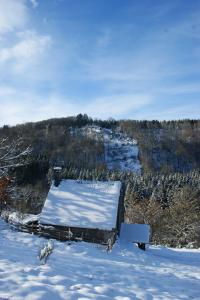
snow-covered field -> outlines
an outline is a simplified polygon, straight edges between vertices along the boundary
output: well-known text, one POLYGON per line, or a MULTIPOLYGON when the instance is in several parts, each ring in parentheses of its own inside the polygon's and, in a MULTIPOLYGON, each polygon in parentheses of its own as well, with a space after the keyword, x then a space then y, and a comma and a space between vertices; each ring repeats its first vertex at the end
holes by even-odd
POLYGON ((0 219, 0 299, 9 299, 16 300, 20 299, 29 300, 33 300, 42 299, 46 300, 69 299, 77 300, 96 299, 113 299, 118 300, 149 299, 180 299, 184 300, 189 299, 200 299, 200 250, 173 249, 165 248, 158 246, 150 246, 149 250, 145 252, 130 244, 117 243, 111 252, 107 253, 105 249, 94 244, 83 243, 85 242, 71 244, 54 241, 54 250, 44 265, 39 262, 38 255, 39 251, 48 240, 24 233, 12 231, 7 224, 0 219))

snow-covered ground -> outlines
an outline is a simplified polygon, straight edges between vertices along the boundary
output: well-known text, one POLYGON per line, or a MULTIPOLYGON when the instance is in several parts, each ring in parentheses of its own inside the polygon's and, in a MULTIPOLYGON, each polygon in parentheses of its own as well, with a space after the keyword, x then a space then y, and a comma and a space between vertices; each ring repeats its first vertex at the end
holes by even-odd
POLYGON ((111 252, 107 253, 105 249, 99 246, 82 242, 69 245, 68 242, 62 243, 54 240, 54 250, 44 265, 40 263, 38 256, 39 250, 43 247, 47 240, 30 234, 12 231, 9 226, 0 219, 0 299, 21 300, 44 300, 71 299, 75 300, 98 299, 132 300, 137 299, 145 300, 156 299, 180 299, 184 300, 189 299, 200 299, 200 250, 174 249, 152 246, 145 252, 130 244, 117 243, 111 252))

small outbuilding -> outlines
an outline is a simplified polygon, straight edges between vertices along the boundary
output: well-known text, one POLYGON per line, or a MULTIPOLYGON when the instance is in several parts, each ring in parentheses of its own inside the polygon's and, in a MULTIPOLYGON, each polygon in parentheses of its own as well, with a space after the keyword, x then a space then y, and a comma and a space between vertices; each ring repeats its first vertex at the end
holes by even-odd
POLYGON ((122 223, 121 225, 120 236, 120 240, 127 242, 130 242, 137 243, 140 249, 146 250, 145 249, 146 244, 149 244, 150 238, 150 225, 146 224, 132 224, 122 223))
POLYGON ((121 190, 121 181, 105 181, 107 182, 97 181, 69 180, 62 180, 58 186, 52 185, 50 189, 39 219, 39 226, 40 224, 42 234, 45 235, 62 240, 81 240, 104 244, 113 244, 120 229, 120 226, 123 221, 124 212, 123 209, 123 196, 121 190))

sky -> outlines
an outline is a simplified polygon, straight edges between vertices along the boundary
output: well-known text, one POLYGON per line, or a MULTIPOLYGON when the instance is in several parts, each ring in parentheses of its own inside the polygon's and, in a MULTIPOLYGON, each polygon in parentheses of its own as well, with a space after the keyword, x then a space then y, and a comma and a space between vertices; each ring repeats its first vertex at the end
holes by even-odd
POLYGON ((200 1, 196 0, 98 0, 0 0, 0 126, 11 125, 57 117, 64 117, 85 113, 94 118, 103 118, 150 120, 156 119, 161 120, 193 118, 200 118, 200 1))

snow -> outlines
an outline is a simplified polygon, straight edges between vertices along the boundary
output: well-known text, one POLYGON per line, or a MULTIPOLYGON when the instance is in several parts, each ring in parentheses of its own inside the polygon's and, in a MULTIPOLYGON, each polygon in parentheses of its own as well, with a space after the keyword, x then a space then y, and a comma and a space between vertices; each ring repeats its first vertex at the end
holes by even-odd
POLYGON ((39 215, 27 214, 23 214, 23 215, 19 213, 15 212, 13 212, 8 215, 8 222, 14 224, 19 224, 23 225, 28 224, 32 222, 38 221, 39 217, 39 215))
POLYGON ((106 130, 104 130, 104 134, 105 154, 105 159, 110 170, 115 169, 119 169, 123 171, 132 171, 138 173, 140 172, 141 166, 138 158, 138 154, 139 150, 138 151, 137 141, 133 140, 121 133, 110 132, 106 130))
POLYGON ((102 247, 93 244, 83 243, 73 243, 54 241, 53 251, 49 256, 45 264, 41 263, 38 257, 41 251, 49 240, 25 233, 10 230, 9 225, 0 220, 0 298, 15 300, 84 300, 92 299, 99 300, 103 299, 107 300, 111 299, 118 300, 136 300, 134 299, 148 300, 152 299, 159 300, 175 300, 199 299, 200 281, 200 249, 195 250, 187 249, 172 249, 159 246, 150 246, 148 251, 139 250, 135 245, 119 241, 114 247, 112 252, 108 252, 102 247))
POLYGON ((62 167, 56 166, 52 168, 54 169, 53 170, 57 171, 61 171, 62 169, 62 167))
POLYGON ((58 188, 52 185, 49 192, 43 209, 40 217, 39 222, 43 224, 60 225, 73 227, 90 228, 94 228, 111 230, 116 227, 118 206, 121 184, 119 181, 110 181, 106 182, 96 181, 86 181, 66 180, 62 180, 58 188))
POLYGON ((105 160, 109 169, 111 170, 114 169, 118 169, 124 171, 132 171, 139 174, 141 170, 141 165, 138 158, 138 152, 139 152, 138 148, 137 141, 130 138, 124 134, 120 132, 115 132, 111 130, 105 129, 103 129, 103 135, 105 147, 105 160))
POLYGON ((70 129, 70 133, 73 134, 78 131, 83 135, 96 140, 100 140, 104 142, 105 150, 105 161, 109 170, 113 170, 130 171, 140 174, 141 172, 141 165, 138 156, 139 151, 137 141, 134 139, 132 139, 123 133, 118 130, 119 129, 114 130, 93 125, 87 125, 80 128, 76 128, 70 129))
POLYGON ((123 223, 121 224, 120 235, 120 239, 124 241, 131 242, 145 243, 149 243, 150 231, 150 226, 147 224, 129 224, 123 223))

